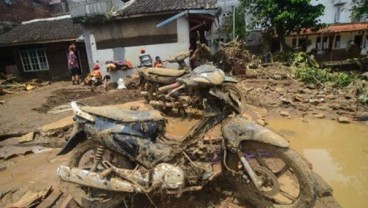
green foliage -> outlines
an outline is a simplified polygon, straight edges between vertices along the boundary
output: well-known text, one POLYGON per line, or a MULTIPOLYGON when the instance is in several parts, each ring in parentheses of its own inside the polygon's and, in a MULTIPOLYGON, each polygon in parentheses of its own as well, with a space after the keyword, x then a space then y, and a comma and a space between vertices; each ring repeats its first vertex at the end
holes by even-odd
POLYGON ((366 0, 356 0, 353 7, 352 12, 352 17, 358 19, 359 19, 363 17, 367 17, 368 15, 368 1, 366 0))
POLYGON ((320 22, 318 17, 322 15, 325 7, 321 4, 315 5, 315 6, 310 4, 310 0, 240 0, 241 4, 241 7, 243 7, 247 14, 251 14, 251 20, 253 25, 259 24, 267 31, 271 33, 275 32, 278 36, 280 42, 284 48, 286 47, 285 36, 293 32, 297 33, 305 29, 309 29, 316 30, 323 26, 320 22))
POLYGON ((343 87, 347 86, 355 80, 357 79, 357 76, 353 75, 343 72, 338 72, 332 73, 325 69, 323 69, 312 67, 307 67, 303 66, 305 67, 300 67, 296 70, 295 74, 297 78, 304 82, 308 83, 321 84, 327 82, 331 82, 335 84, 336 86, 343 87))
POLYGON ((360 96, 359 94, 358 101, 361 102, 363 104, 368 104, 368 96, 363 94, 361 94, 360 96))

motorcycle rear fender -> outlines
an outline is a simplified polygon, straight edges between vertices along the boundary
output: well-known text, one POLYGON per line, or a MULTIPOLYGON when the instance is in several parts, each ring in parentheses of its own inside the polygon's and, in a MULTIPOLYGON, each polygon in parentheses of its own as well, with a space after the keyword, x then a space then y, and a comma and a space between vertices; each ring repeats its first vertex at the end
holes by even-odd
POLYGON ((87 139, 87 137, 84 131, 73 131, 69 138, 69 139, 62 149, 57 155, 63 155, 68 153, 72 150, 80 143, 81 143, 87 139))
POLYGON ((239 147, 240 144, 244 141, 253 141, 267 144, 275 146, 284 148, 289 147, 289 142, 282 137, 276 133, 251 121, 245 119, 240 117, 236 117, 227 121, 222 127, 222 133, 225 139, 227 147, 230 151, 236 151, 239 147))
POLYGON ((239 82, 235 79, 231 77, 227 76, 225 76, 224 81, 226 83, 237 83, 239 82))

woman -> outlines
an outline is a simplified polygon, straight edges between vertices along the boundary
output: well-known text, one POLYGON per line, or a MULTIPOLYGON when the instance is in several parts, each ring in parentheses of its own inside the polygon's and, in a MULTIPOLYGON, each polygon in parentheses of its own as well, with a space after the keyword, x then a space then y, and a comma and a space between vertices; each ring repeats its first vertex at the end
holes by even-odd
POLYGON ((79 67, 77 56, 75 54, 76 50, 76 46, 73 44, 69 46, 68 63, 68 67, 71 72, 73 86, 75 84, 79 84, 80 74, 81 76, 81 71, 79 67))

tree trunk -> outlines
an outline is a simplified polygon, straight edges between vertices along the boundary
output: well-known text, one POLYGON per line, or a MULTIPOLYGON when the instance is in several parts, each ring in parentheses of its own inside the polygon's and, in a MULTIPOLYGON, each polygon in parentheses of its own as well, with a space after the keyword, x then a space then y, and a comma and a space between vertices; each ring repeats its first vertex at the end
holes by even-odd
POLYGON ((280 43, 280 47, 281 45, 280 50, 281 52, 285 52, 289 50, 290 49, 286 43, 285 36, 285 31, 281 29, 276 29, 277 35, 278 35, 278 39, 280 43))

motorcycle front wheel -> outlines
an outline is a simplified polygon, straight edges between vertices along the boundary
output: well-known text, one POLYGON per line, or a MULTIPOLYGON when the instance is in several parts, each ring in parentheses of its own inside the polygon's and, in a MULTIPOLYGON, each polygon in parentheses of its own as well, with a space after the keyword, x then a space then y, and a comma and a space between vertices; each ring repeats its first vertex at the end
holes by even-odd
MULTIPOLYGON (((109 208, 118 207, 123 201, 126 195, 125 193, 108 191, 98 189, 84 186, 72 183, 64 182, 63 181, 63 185, 67 191, 73 198, 75 202, 84 208, 94 208, 98 207, 109 208)), ((69 163, 69 167, 74 168, 78 168, 86 170, 90 170, 92 168, 98 144, 92 140, 88 140, 78 145, 74 151, 69 163)), ((108 161, 115 166, 121 168, 132 169, 132 163, 124 157, 112 151, 106 149, 103 155, 103 159, 108 161)), ((103 167, 98 166, 96 172, 100 172, 103 171, 103 167)))
MULTIPOLYGON (((247 181, 243 178, 239 177, 236 184, 238 192, 240 193, 242 198, 256 207, 299 208, 311 208, 315 203, 316 197, 312 173, 305 160, 291 149, 287 148, 282 148, 266 144, 254 142, 243 142, 240 147, 242 153, 254 171, 261 183, 257 188, 251 181, 247 181)), ((232 165, 235 169, 241 170, 242 166, 238 160, 233 160, 228 162, 232 165)))

